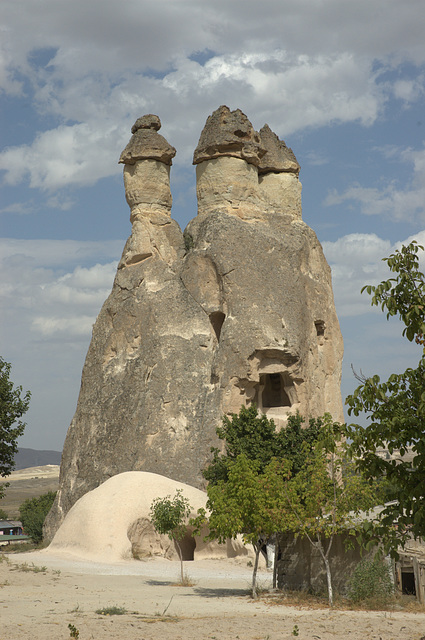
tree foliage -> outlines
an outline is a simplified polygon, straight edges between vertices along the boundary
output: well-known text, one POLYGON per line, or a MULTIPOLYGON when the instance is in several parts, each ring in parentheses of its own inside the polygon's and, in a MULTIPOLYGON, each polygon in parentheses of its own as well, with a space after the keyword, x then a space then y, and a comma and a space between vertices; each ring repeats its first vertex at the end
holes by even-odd
POLYGON ((320 433, 313 445, 307 441, 303 442, 301 455, 302 463, 295 473, 291 472, 292 461, 273 457, 264 468, 264 459, 251 459, 243 452, 234 457, 228 457, 226 461, 226 478, 222 478, 207 487, 207 510, 199 510, 198 527, 206 521, 209 528, 208 539, 218 539, 220 543, 241 533, 245 541, 254 544, 255 558, 252 581, 252 596, 256 597, 256 575, 262 542, 275 533, 291 532, 295 535, 305 536, 322 557, 327 573, 330 604, 333 602, 332 585, 329 556, 335 535, 342 532, 359 538, 363 523, 357 516, 362 509, 367 509, 376 504, 376 497, 370 484, 366 483, 351 467, 346 455, 346 446, 342 440, 343 426, 333 422, 330 415, 326 414, 320 421, 321 427, 320 433))
POLYGON ((352 544, 355 538, 362 545, 366 533, 373 524, 366 519, 364 513, 376 505, 377 497, 374 486, 366 481, 364 477, 356 472, 348 454, 348 447, 343 437, 345 426, 333 421, 330 414, 325 414, 322 423, 322 431, 313 451, 307 455, 305 462, 299 473, 289 480, 286 495, 288 505, 295 517, 295 524, 292 529, 293 533, 305 537, 322 558, 326 572, 328 589, 329 605, 333 606, 333 593, 330 554, 336 534, 344 534, 347 544, 352 544))
POLYGON ((194 522, 198 529, 206 522, 209 529, 208 539, 223 543, 229 538, 235 538, 242 533, 245 542, 253 544, 255 551, 255 557, 252 580, 252 596, 256 598, 257 592, 256 578, 259 558, 262 547, 268 537, 288 524, 284 517, 290 518, 291 514, 285 513, 284 494, 284 481, 289 475, 289 464, 273 458, 269 464, 261 471, 261 461, 250 459, 245 453, 241 453, 234 458, 229 459, 226 464, 227 478, 217 480, 216 484, 209 484, 207 488, 208 498, 207 505, 208 514, 204 509, 198 510, 199 518, 194 522))
MULTIPOLYGON (((425 357, 423 349, 417 368, 409 368, 403 373, 394 373, 383 383, 377 375, 361 378, 362 383, 346 400, 349 415, 359 416, 361 412, 367 416, 368 424, 366 428, 356 424, 349 425, 347 433, 352 440, 351 450, 358 468, 371 480, 384 476, 395 489, 397 496, 397 502, 386 506, 382 520, 383 530, 397 521, 399 542, 403 542, 403 534, 412 533, 416 536, 425 536, 425 503, 424 499, 425 475, 425 357), (386 460, 376 454, 379 447, 387 447, 391 454, 398 450, 402 457, 411 446, 413 451, 413 460, 399 459, 386 460)), ((383 259, 395 276, 375 286, 369 285, 363 288, 372 296, 372 305, 380 305, 387 317, 398 316, 404 325, 402 333, 408 340, 423 346, 425 342, 425 278, 419 267, 419 252, 424 250, 415 241, 383 259)), ((392 547, 398 542, 393 539, 392 547)))
POLYGON ((183 560, 181 548, 179 542, 185 537, 187 529, 186 524, 191 512, 191 508, 188 500, 183 494, 182 489, 177 489, 173 499, 169 495, 163 498, 157 498, 152 501, 150 512, 150 519, 155 529, 158 533, 168 535, 170 539, 175 541, 178 551, 181 564, 181 579, 184 580, 183 569, 183 560))
POLYGON ((307 451, 311 451, 320 432, 322 420, 310 418, 307 426, 303 426, 305 422, 304 418, 297 414, 289 416, 287 426, 278 432, 274 421, 268 419, 266 415, 260 414, 254 404, 249 407, 241 407, 239 414, 232 414, 230 418, 225 415, 222 420, 222 425, 217 428, 217 434, 224 443, 224 453, 220 453, 219 449, 212 447, 213 459, 209 466, 203 471, 203 475, 210 484, 215 484, 220 480, 226 480, 228 476, 228 464, 236 459, 238 455, 243 454, 249 459, 257 462, 258 473, 262 473, 273 458, 283 459, 290 462, 292 473, 296 473, 301 468, 307 451))
POLYGON ((21 521, 23 526, 24 533, 29 536, 36 543, 41 542, 43 537, 43 527, 44 521, 53 504, 57 492, 49 491, 47 493, 35 498, 25 500, 19 508, 21 521))
MULTIPOLYGON (((17 438, 23 434, 26 425, 20 418, 28 411, 31 392, 27 391, 23 396, 22 386, 15 387, 10 379, 11 365, 0 356, 0 476, 6 477, 10 474, 14 467, 14 458, 17 451, 17 438)), ((7 483, 0 486, 0 499, 2 496, 7 483)))

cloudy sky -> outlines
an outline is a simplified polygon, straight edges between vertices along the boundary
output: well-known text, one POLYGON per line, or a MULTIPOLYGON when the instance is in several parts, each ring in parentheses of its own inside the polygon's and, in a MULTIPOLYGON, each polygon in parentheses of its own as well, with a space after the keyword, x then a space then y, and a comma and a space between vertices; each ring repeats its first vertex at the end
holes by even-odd
POLYGON ((81 372, 95 318, 112 285, 117 262, 131 227, 122 182, 122 166, 116 163, 137 117, 149 112, 160 115, 163 135, 178 149, 172 170, 173 216, 183 228, 196 213, 195 178, 191 158, 207 116, 221 104, 244 111, 258 130, 266 122, 294 151, 302 168, 304 220, 316 231, 332 269, 336 304, 345 343, 342 390, 344 397, 357 386, 350 367, 384 376, 417 363, 419 350, 400 338, 402 326, 397 320, 387 323, 383 314, 370 308, 368 296, 359 294, 363 284, 378 282, 388 276, 381 259, 402 243, 414 238, 425 243, 425 12, 422 0, 209 0, 2 0, 0 11, 0 205, 1 315, 0 354, 13 365, 12 379, 33 393, 27 429, 20 446, 60 450, 77 401, 81 372))

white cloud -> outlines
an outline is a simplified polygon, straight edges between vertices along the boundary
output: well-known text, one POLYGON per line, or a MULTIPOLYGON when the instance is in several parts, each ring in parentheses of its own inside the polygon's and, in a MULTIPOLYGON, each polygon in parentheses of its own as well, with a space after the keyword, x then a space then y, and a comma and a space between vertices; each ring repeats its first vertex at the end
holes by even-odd
POLYGON ((425 218, 425 150, 399 149, 392 147, 384 147, 381 152, 387 157, 393 157, 397 155, 398 159, 413 165, 413 174, 406 186, 402 187, 398 181, 394 180, 382 187, 366 187, 356 184, 339 193, 335 190, 329 192, 324 204, 328 206, 338 205, 350 201, 359 203, 362 213, 369 215, 381 215, 397 221, 417 219, 423 222, 425 218))
POLYGON ((409 79, 403 79, 397 80, 394 84, 393 89, 394 97, 402 100, 406 103, 410 103, 414 102, 423 97, 425 93, 424 79, 423 75, 413 80, 409 79))
POLYGON ((0 298, 3 311, 2 328, 5 337, 14 333, 19 328, 20 336, 25 335, 31 342, 30 334, 41 334, 44 338, 59 332, 66 332, 68 341, 72 341, 72 336, 90 336, 91 327, 102 304, 110 292, 117 265, 116 259, 110 261, 111 252, 118 258, 118 245, 122 248, 122 241, 117 243, 37 240, 27 241, 0 240, 0 247, 0 298), (82 268, 81 264, 103 256, 103 261, 82 268))
POLYGON ((100 259, 108 260, 119 258, 124 244, 122 240, 106 241, 89 241, 32 239, 28 240, 11 238, 0 238, 0 263, 5 275, 10 273, 10 277, 21 278, 18 269, 25 269, 32 270, 38 267, 62 269, 69 267, 73 270, 76 266, 88 262, 92 264, 100 259))
MULTIPOLYGON (((403 244, 407 244, 413 240, 425 246, 425 231, 421 231, 392 246, 389 240, 383 239, 374 234, 351 234, 344 236, 333 242, 323 242, 324 253, 331 267, 334 294, 337 313, 339 317, 357 316, 366 313, 373 313, 377 312, 376 308, 371 308, 369 295, 360 293, 363 286, 370 284, 374 285, 391 277, 390 272, 383 259, 391 254, 403 244)), ((421 264, 425 265, 425 258, 421 257, 421 264)))
POLYGON ((72 318, 48 317, 35 317, 32 323, 34 330, 46 336, 50 336, 54 334, 80 335, 85 335, 90 334, 93 323, 93 317, 89 316, 80 316, 72 318))
POLYGON ((373 123, 382 109, 386 98, 384 91, 374 76, 370 62, 347 54, 323 56, 292 55, 280 49, 267 53, 243 53, 214 56, 203 66, 185 58, 176 59, 176 68, 160 79, 139 75, 121 77, 112 87, 112 79, 106 76, 97 77, 85 76, 56 87, 56 76, 48 77, 37 95, 38 103, 58 117, 80 123, 65 125, 38 134, 32 143, 8 148, 0 154, 0 164, 6 185, 16 185, 28 179, 31 187, 52 191, 70 185, 88 185, 120 171, 117 160, 130 135, 131 123, 143 113, 158 111, 164 124, 162 132, 179 151, 174 163, 189 165, 198 137, 212 106, 226 103, 232 108, 241 107, 245 112, 257 114, 254 125, 259 128, 266 122, 283 137, 306 127, 316 127, 336 122, 360 121, 364 126, 373 123))
MULTIPOLYGON (((5 91, 16 91, 9 78, 25 78, 27 97, 43 116, 54 116, 59 125, 49 130, 34 132, 34 139, 0 152, 0 165, 7 185, 16 185, 28 180, 31 187, 51 191, 69 185, 89 185, 118 171, 117 159, 128 138, 132 122, 143 113, 161 111, 165 135, 178 150, 176 165, 189 161, 207 115, 222 102, 255 115, 257 128, 266 122, 283 137, 302 129, 342 122, 359 122, 366 126, 376 121, 392 94, 409 103, 422 97, 423 73, 409 79, 381 82, 380 70, 390 70, 406 59, 417 64, 425 62, 423 35, 425 20, 415 0, 407 0, 402 5, 394 0, 359 1, 352 4, 338 0, 288 2, 280 0, 268 0, 267 9, 252 0, 244 0, 243 16, 238 3, 216 0, 212 5, 198 0, 130 0, 126 2, 95 0, 40 0, 34 13, 31 0, 20 0, 18 11, 15 0, 3 0, 3 46, 1 56, 5 91), (196 63, 196 54, 208 50, 212 53, 204 65, 196 63)), ((388 200, 381 203, 375 194, 375 208, 380 210, 388 200)), ((388 199, 395 197, 390 189, 388 199)))
POLYGON ((102 177, 117 173, 119 170, 111 152, 115 150, 117 132, 116 127, 106 131, 92 129, 86 124, 70 126, 61 126, 56 129, 39 134, 32 145, 25 145, 9 148, 0 154, 0 169, 5 170, 5 183, 11 185, 17 185, 28 176, 30 186, 50 190, 60 188, 70 184, 85 185, 93 184, 102 177))
POLYGON ((80 242, 76 241, 0 239, 0 306, 1 310, 0 335, 3 357, 13 364, 13 380, 32 392, 30 410, 26 417, 28 425, 22 446, 61 449, 66 430, 75 408, 81 371, 94 323, 101 306, 111 290, 117 264, 124 242, 118 241, 80 242))

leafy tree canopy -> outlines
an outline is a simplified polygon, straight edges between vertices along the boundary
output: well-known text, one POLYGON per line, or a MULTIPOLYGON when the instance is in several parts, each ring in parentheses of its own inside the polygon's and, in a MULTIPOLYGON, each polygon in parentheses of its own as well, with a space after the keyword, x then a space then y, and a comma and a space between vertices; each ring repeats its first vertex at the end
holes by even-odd
POLYGON ((183 558, 181 548, 179 542, 186 536, 186 524, 191 512, 191 508, 188 500, 183 494, 182 489, 177 489, 173 499, 169 495, 163 498, 158 497, 152 501, 150 512, 150 519, 156 531, 161 534, 166 534, 170 539, 175 541, 179 554, 181 566, 181 580, 184 581, 183 566, 183 558))
POLYGON ((290 510, 295 518, 295 524, 289 523, 287 530, 305 537, 322 558, 326 572, 330 607, 333 605, 333 592, 330 559, 330 553, 335 535, 342 533, 346 536, 346 545, 352 544, 355 538, 359 544, 364 544, 370 528, 374 529, 374 523, 368 521, 362 512, 366 512, 378 502, 374 484, 367 482, 363 476, 355 472, 347 451, 347 444, 342 438, 344 431, 344 425, 334 422, 329 414, 325 414, 322 421, 322 432, 313 450, 309 452, 300 471, 287 482, 286 499, 286 510, 290 510))
POLYGON ((264 415, 258 413, 257 408, 254 404, 249 407, 241 407, 239 414, 232 414, 230 418, 226 416, 223 417, 221 426, 217 428, 217 434, 225 443, 225 451, 221 454, 218 448, 212 448, 213 459, 210 465, 204 470, 203 475, 210 484, 215 484, 220 481, 228 479, 228 466, 230 462, 236 459, 238 455, 243 454, 250 460, 256 460, 258 467, 258 472, 261 474, 274 457, 289 462, 293 475, 301 468, 307 451, 311 451, 319 435, 322 423, 320 418, 316 419, 311 418, 307 426, 303 426, 306 420, 298 414, 289 416, 287 426, 277 433, 275 423, 264 415))
POLYGON ((239 534, 243 534, 244 541, 253 544, 255 551, 255 559, 252 580, 252 595, 255 599, 257 592, 256 579, 259 557, 262 547, 262 541, 288 524, 291 514, 286 512, 283 500, 284 481, 289 475, 289 465, 283 461, 272 460, 262 472, 259 460, 250 460, 244 452, 227 461, 227 479, 220 479, 214 484, 209 484, 207 488, 207 512, 203 509, 198 510, 198 518, 192 521, 198 531, 203 524, 207 524, 209 531, 207 539, 223 543, 229 538, 236 538, 239 534))
MULTIPOLYGON (((393 373, 386 382, 381 382, 379 376, 359 377, 362 384, 346 400, 349 415, 367 414, 368 424, 366 428, 356 424, 348 425, 347 434, 352 440, 351 451, 357 466, 371 481, 384 475, 395 489, 398 502, 386 506, 383 527, 390 525, 397 519, 400 534, 410 532, 417 536, 425 536, 425 437, 425 356, 423 350, 417 367, 408 369, 401 374, 393 373), (398 450, 402 457, 410 446, 413 450, 413 460, 399 459, 386 460, 376 454, 379 447, 387 447, 390 453, 398 450)), ((369 285, 363 288, 372 296, 372 305, 380 305, 387 317, 398 316, 404 325, 402 333, 409 340, 423 346, 425 342, 425 278, 419 266, 419 252, 424 250, 415 241, 383 259, 395 276, 375 286, 369 285)))
POLYGON ((262 541, 275 533, 289 532, 306 537, 321 555, 327 571, 330 603, 332 604, 332 585, 329 560, 330 549, 335 535, 343 532, 360 538, 363 521, 357 517, 361 509, 367 510, 377 502, 373 487, 356 473, 346 455, 346 444, 341 441, 343 426, 334 422, 328 413, 320 420, 321 433, 312 447, 307 441, 303 445, 303 462, 296 474, 291 473, 289 460, 274 458, 262 469, 262 461, 248 458, 245 452, 227 460, 227 477, 207 486, 207 511, 199 509, 198 528, 206 522, 209 529, 208 539, 218 539, 220 543, 241 533, 245 541, 254 544, 255 558, 252 582, 252 595, 256 596, 256 574, 262 541))
MULTIPOLYGON (((4 477, 9 476, 14 467, 14 458, 17 451, 17 438, 23 434, 26 424, 20 419, 27 411, 29 407, 30 395, 29 390, 22 396, 22 386, 14 387, 13 383, 10 378, 11 365, 0 356, 0 476, 4 477)), ((2 496, 7 483, 0 486, 0 499, 2 496)))
POLYGON ((25 534, 30 536, 35 543, 41 542, 43 537, 43 527, 44 521, 53 504, 57 492, 49 491, 47 493, 35 498, 25 500, 19 508, 20 516, 25 534))

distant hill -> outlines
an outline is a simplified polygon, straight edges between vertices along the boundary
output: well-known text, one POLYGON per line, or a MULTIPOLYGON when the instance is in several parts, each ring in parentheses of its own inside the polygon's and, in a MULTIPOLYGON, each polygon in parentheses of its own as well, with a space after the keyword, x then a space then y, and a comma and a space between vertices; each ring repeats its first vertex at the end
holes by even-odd
POLYGON ((19 470, 37 466, 52 465, 60 465, 61 459, 61 452, 50 450, 36 450, 28 448, 19 448, 15 458, 15 470, 19 470))

